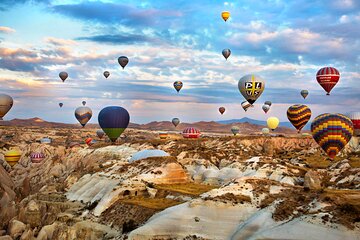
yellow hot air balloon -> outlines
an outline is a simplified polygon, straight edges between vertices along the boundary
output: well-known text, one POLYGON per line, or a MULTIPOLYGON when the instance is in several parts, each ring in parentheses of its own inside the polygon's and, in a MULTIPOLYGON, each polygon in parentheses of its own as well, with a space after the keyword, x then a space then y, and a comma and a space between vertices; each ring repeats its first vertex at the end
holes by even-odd
POLYGON ((17 149, 12 149, 8 151, 7 151, 4 156, 6 161, 7 161, 8 164, 12 167, 17 164, 18 160, 19 161, 21 157, 21 151, 17 149))
POLYGON ((230 16, 230 12, 226 11, 223 11, 221 15, 224 21, 226 22, 227 20, 230 16))
POLYGON ((278 127, 279 123, 279 119, 276 117, 271 117, 267 119, 267 124, 268 128, 272 130, 273 131, 278 127))

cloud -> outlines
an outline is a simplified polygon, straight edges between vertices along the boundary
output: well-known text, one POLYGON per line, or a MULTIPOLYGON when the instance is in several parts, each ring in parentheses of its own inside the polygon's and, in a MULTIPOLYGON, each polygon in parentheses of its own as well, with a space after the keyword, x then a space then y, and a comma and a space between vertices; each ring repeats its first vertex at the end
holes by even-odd
POLYGON ((63 39, 51 37, 47 37, 46 39, 45 37, 45 42, 49 43, 56 46, 73 45, 74 45, 78 44, 74 41, 69 39, 63 39))
POLYGON ((1 26, 0 27, 0 33, 13 33, 17 31, 9 27, 1 26))
POLYGON ((84 40, 96 42, 100 43, 121 44, 132 44, 148 42, 153 43, 159 41, 156 39, 152 38, 142 35, 132 34, 122 35, 118 34, 120 35, 100 35, 85 37, 79 37, 75 39, 78 40, 84 40))
POLYGON ((79 19, 100 22, 105 24, 114 23, 119 24, 123 24, 129 26, 149 26, 154 25, 159 22, 162 18, 171 17, 177 17, 182 15, 179 11, 169 10, 161 10, 153 8, 144 9, 138 8, 134 6, 128 5, 111 3, 93 2, 83 2, 78 4, 56 5, 52 7, 53 11, 64 15, 79 19))

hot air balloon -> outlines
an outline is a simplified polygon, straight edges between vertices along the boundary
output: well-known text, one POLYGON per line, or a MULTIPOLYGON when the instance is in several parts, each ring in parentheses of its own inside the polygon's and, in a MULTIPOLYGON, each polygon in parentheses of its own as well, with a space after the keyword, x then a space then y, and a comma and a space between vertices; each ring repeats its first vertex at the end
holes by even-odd
POLYGON ((245 111, 246 112, 248 108, 252 106, 248 101, 243 101, 241 104, 242 107, 245 111))
POLYGON ((226 22, 230 16, 230 12, 226 11, 223 11, 221 15, 224 21, 226 22))
POLYGON ((110 107, 106 107, 101 110, 98 116, 98 120, 99 124, 102 129, 107 135, 112 142, 115 142, 117 139, 127 127, 129 123, 130 118, 129 114, 127 110, 121 107, 117 106, 108 106, 110 107))
POLYGON ((225 58, 227 61, 227 59, 231 54, 231 50, 229 49, 223 49, 222 54, 225 58))
POLYGON ((50 138, 46 137, 45 137, 41 139, 40 142, 42 144, 51 144, 52 140, 50 138))
POLYGON ((260 96, 264 90, 265 86, 265 81, 261 78, 259 76, 253 75, 246 75, 239 80, 238 84, 238 88, 240 92, 249 103, 252 104, 256 101, 256 99, 260 97, 260 96))
POLYGON ((118 63, 120 64, 123 69, 124 69, 127 64, 128 64, 129 60, 126 56, 120 56, 118 59, 118 63))
POLYGON ((175 127, 177 127, 177 126, 180 122, 179 118, 174 118, 173 117, 172 122, 175 127))
POLYGON ((316 78, 318 82, 323 88, 327 93, 326 95, 330 95, 330 92, 335 85, 336 85, 340 78, 340 74, 338 70, 336 68, 330 67, 323 67, 325 68, 321 68, 317 73, 316 78))
POLYGON ((305 99, 308 95, 309 94, 308 90, 302 90, 301 92, 301 96, 305 99))
POLYGON ((179 92, 181 89, 183 85, 184 84, 180 81, 175 81, 173 85, 177 92, 179 92))
POLYGON ((63 82, 67 79, 68 75, 68 73, 63 71, 64 72, 60 72, 59 75, 59 76, 63 82))
POLYGON ((159 133, 160 140, 161 139, 166 139, 168 136, 168 134, 164 132, 163 132, 159 133))
POLYGON ((271 117, 267 119, 267 124, 268 128, 272 130, 273 131, 278 127, 279 123, 279 119, 276 117, 271 117))
POLYGON ((45 155, 42 153, 36 152, 34 152, 30 154, 30 159, 32 163, 40 163, 45 159, 45 155))
POLYGON ((270 109, 270 105, 264 104, 262 107, 263 110, 266 114, 270 109))
POLYGON ((89 146, 93 145, 96 141, 89 137, 89 139, 88 137, 85 141, 85 143, 89 146))
POLYGON ((59 103, 60 108, 63 107, 63 103, 59 103))
POLYGON ((103 76, 104 74, 105 78, 108 78, 110 76, 110 72, 108 71, 104 71, 103 76))
POLYGON ((219 110, 219 111, 221 114, 222 116, 225 111, 225 108, 224 107, 220 107, 219 110))
POLYGON ((12 107, 13 105, 13 101, 12 97, 6 94, 0 94, 0 120, 3 120, 3 118, 12 107))
POLYGON ((103 139, 102 138, 105 134, 105 132, 104 131, 99 129, 99 130, 96 131, 96 133, 99 138, 99 139, 103 139))
POLYGON ((352 113, 348 113, 347 115, 351 120, 353 124, 354 130, 354 135, 359 136, 360 136, 360 112, 350 112, 352 113))
POLYGON ((85 106, 86 105, 86 101, 82 101, 82 105, 85 106))
POLYGON ((269 128, 262 128, 262 134, 266 135, 270 133, 270 132, 269 128))
POLYGON ((309 107, 305 105, 297 104, 289 107, 287 111, 287 116, 289 120, 296 129, 297 129, 299 133, 301 130, 307 123, 310 120, 311 116, 311 111, 309 107))
POLYGON ((271 106, 272 104, 272 102, 270 101, 265 101, 264 105, 268 105, 271 106))
POLYGON ((239 133, 240 130, 239 127, 235 126, 233 126, 231 127, 231 131, 234 135, 234 136, 239 133))
POLYGON ((191 127, 187 127, 189 128, 184 129, 182 134, 184 138, 199 138, 201 134, 199 130, 195 128, 191 127))
POLYGON ((341 114, 332 114, 326 113, 318 116, 314 119, 311 125, 311 129, 313 137, 315 140, 326 153, 332 159, 341 151, 350 140, 353 135, 354 129, 352 121, 347 117, 341 114))
POLYGON ((21 154, 22 154, 20 150, 16 149, 12 149, 8 151, 7 151, 4 156, 6 162, 12 167, 17 164, 17 163, 20 159, 21 158, 21 154))
POLYGON ((92 115, 92 111, 89 107, 81 106, 82 107, 78 107, 75 111, 75 116, 76 118, 83 127, 85 127, 86 123, 91 119, 92 115))

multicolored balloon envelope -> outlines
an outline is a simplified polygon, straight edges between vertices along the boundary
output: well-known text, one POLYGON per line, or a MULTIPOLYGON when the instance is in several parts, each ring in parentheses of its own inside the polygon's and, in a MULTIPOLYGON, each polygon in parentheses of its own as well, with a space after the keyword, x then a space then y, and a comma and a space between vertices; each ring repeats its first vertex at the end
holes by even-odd
POLYGON ((102 129, 107 135, 112 142, 115 142, 117 139, 123 132, 127 127, 129 123, 130 119, 130 118, 129 114, 127 110, 121 107, 117 106, 109 106, 101 110, 98 116, 98 120, 99 124, 102 129))
POLYGON ((227 60, 227 59, 231 54, 231 50, 229 49, 223 49, 222 54, 226 60, 227 60))
POLYGON ((4 154, 5 161, 12 167, 17 164, 17 163, 20 159, 22 154, 20 150, 16 149, 12 149, 8 151, 4 154))
POLYGON ((330 158, 334 158, 345 146, 350 140, 353 135, 354 129, 352 121, 347 117, 341 114, 332 114, 326 113, 320 115, 314 119, 311 125, 311 129, 313 137, 320 146, 327 154, 330 158))
POLYGON ((34 152, 30 154, 30 158, 32 163, 40 163, 45 159, 45 155, 43 153, 39 152, 34 152))
POLYGON ((3 120, 3 118, 12 107, 13 105, 13 101, 12 97, 6 94, 0 94, 0 120, 3 120))
POLYGON ((179 118, 174 118, 173 117, 172 122, 175 127, 177 127, 177 126, 180 122, 179 118))
POLYGON ((68 77, 68 73, 66 72, 60 72, 59 75, 60 79, 64 82, 67 78, 68 77))
POLYGON ((354 128, 354 133, 356 136, 360 136, 360 112, 350 112, 352 113, 348 113, 347 115, 351 120, 353 124, 354 128))
POLYGON ((241 105, 245 112, 246 112, 248 108, 252 106, 248 101, 243 101, 241 104, 241 105))
POLYGON ((220 106, 219 111, 221 114, 222 116, 225 111, 225 107, 221 107, 220 106))
POLYGON ((187 127, 189 128, 184 129, 182 134, 184 138, 199 138, 201 134, 199 130, 195 128, 191 127, 187 127))
POLYGON ((78 107, 75 111, 75 116, 76 118, 83 127, 84 127, 91 118, 92 116, 92 111, 89 107, 81 106, 83 107, 78 107))
POLYGON ((289 120, 296 129, 297 129, 299 133, 301 130, 307 123, 310 120, 311 116, 311 111, 309 107, 305 105, 297 104, 289 107, 287 111, 287 116, 289 120))
POLYGON ((232 126, 231 128, 231 132, 232 132, 234 136, 239 133, 240 130, 238 126, 232 126))
POLYGON ((179 92, 183 86, 183 83, 180 81, 175 81, 173 84, 173 85, 177 92, 179 92))
POLYGON ((258 99, 264 90, 265 88, 265 81, 261 78, 258 76, 251 74, 250 75, 246 75, 239 80, 238 84, 238 88, 240 92, 249 103, 252 104, 258 99))
POLYGON ((327 93, 327 95, 330 95, 330 92, 340 79, 340 75, 339 71, 335 68, 331 67, 323 67, 325 68, 321 68, 317 73, 316 78, 318 82, 323 88, 327 93))

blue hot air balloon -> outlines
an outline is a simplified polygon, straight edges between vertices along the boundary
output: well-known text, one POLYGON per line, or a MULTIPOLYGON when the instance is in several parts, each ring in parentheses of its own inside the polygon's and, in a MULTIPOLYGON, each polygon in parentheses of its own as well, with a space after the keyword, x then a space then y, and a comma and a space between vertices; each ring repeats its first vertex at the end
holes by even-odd
POLYGON ((102 129, 107 135, 112 142, 115 142, 117 139, 127 127, 129 123, 130 118, 129 114, 127 110, 121 107, 117 106, 108 106, 110 107, 106 107, 101 110, 98 116, 98 120, 99 124, 102 129))

